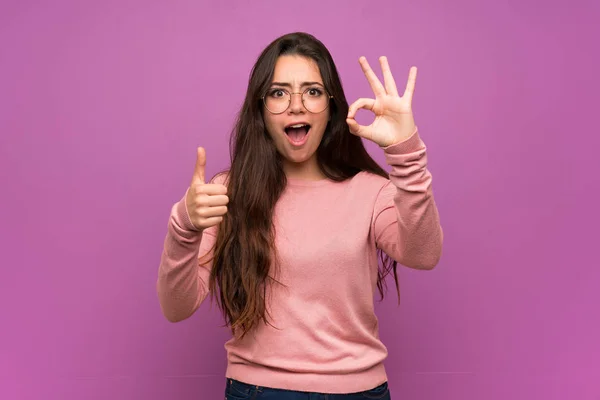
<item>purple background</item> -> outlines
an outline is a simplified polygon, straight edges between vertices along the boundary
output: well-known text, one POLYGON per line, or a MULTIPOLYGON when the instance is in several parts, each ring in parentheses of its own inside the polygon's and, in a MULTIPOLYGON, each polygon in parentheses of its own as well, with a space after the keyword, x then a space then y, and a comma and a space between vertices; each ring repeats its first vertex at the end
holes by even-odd
MULTIPOLYGON (((398 85, 404 85, 411 64, 420 68, 414 102, 415 116, 428 149, 435 193, 445 232, 445 250, 438 268, 429 272, 401 269, 402 305, 397 309, 392 285, 387 299, 376 309, 381 320, 381 335, 390 350, 387 366, 394 399, 447 400, 484 399, 600 399, 600 263, 597 256, 600 185, 598 175, 598 17, 598 1, 477 1, 473 0, 248 2, 150 1, 10 1, 0 5, 0 98, 1 258, 0 399, 222 399, 227 333, 218 310, 206 302, 194 317, 179 324, 168 323, 161 314, 155 290, 156 274, 171 205, 181 198, 193 172, 196 145, 206 146, 209 175, 229 165, 228 138, 234 116, 243 99, 249 71, 260 50, 277 35, 298 29, 316 34, 330 49, 340 71, 349 101, 372 94, 356 60, 365 54, 375 67, 378 55, 388 55, 398 85)), ((383 164, 383 152, 369 144, 368 150, 383 164)))

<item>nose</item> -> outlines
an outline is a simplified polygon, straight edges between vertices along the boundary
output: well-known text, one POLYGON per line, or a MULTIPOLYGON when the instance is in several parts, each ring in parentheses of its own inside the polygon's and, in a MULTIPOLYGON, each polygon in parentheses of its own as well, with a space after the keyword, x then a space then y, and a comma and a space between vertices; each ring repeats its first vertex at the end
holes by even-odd
POLYGON ((290 113, 302 113, 306 110, 302 101, 302 93, 292 93, 290 94, 291 98, 291 101, 289 109, 290 113))

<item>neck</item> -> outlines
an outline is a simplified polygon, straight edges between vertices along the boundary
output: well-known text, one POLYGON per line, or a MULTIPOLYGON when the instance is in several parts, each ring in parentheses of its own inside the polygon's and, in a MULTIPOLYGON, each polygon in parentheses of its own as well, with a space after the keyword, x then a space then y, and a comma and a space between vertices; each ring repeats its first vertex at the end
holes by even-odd
POLYGON ((307 160, 301 163, 290 162, 286 160, 283 166, 286 177, 292 179, 297 179, 315 181, 325 179, 326 177, 322 172, 319 167, 317 163, 316 155, 307 160))

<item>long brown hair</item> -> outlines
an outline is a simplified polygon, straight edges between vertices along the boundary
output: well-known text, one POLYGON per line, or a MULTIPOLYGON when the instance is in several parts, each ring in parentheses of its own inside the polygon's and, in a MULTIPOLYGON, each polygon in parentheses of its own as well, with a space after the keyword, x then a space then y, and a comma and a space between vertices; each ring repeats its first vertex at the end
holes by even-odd
MULTIPOLYGON (((317 152, 318 166, 330 180, 342 181, 352 177, 361 171, 368 171, 387 178, 388 174, 369 156, 360 138, 350 133, 346 120, 348 105, 335 64, 327 48, 312 35, 304 33, 291 33, 276 39, 263 50, 251 71, 245 100, 239 113, 230 140, 231 165, 228 174, 227 183, 229 200, 228 211, 218 228, 210 280, 210 291, 223 313, 226 323, 233 332, 243 336, 260 322, 269 323, 266 303, 267 283, 271 280, 270 269, 277 257, 274 245, 273 210, 287 183, 283 168, 282 159, 265 127, 262 115, 263 105, 261 98, 271 84, 277 58, 282 55, 300 55, 314 60, 318 66, 326 89, 333 98, 330 104, 330 119, 317 152)), ((382 300, 384 296, 385 277, 392 269, 399 296, 396 268, 397 262, 378 249, 381 263, 378 273, 377 284, 382 300)))

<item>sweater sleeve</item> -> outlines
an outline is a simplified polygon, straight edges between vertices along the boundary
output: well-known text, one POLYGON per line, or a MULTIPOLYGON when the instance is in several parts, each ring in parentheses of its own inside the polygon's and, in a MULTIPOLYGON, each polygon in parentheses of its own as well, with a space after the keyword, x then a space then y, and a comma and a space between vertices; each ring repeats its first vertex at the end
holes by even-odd
POLYGON ((158 270, 157 291, 161 309, 165 317, 172 322, 177 322, 189 318, 198 308, 209 293, 208 285, 212 264, 213 248, 216 238, 216 225, 199 232, 192 224, 188 214, 185 202, 186 195, 172 207, 168 223, 167 232, 158 270))
POLYGON ((427 169, 427 161, 426 148, 416 129, 412 136, 405 141, 383 148, 386 161, 391 167, 390 182, 382 188, 376 200, 374 214, 374 229, 376 246, 404 266, 419 269, 433 269, 441 259, 443 235, 438 212, 433 196, 431 174, 427 169))

